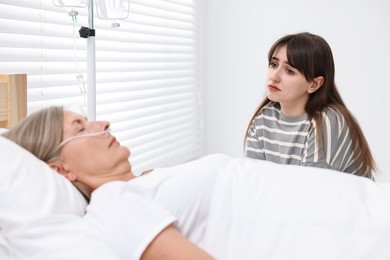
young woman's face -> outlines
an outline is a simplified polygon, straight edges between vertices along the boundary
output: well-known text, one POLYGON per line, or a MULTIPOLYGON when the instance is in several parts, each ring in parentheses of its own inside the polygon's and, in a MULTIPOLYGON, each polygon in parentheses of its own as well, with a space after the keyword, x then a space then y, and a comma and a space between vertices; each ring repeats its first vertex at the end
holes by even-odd
POLYGON ((309 90, 313 83, 307 81, 305 77, 296 69, 289 64, 287 58, 287 50, 286 46, 282 46, 277 48, 270 61, 268 72, 268 81, 266 91, 269 100, 280 103, 283 113, 290 116, 303 114, 305 111, 304 109, 309 97, 309 90))
POLYGON ((120 145, 118 141, 112 135, 107 132, 96 136, 88 136, 80 137, 84 134, 91 134, 104 131, 108 129, 110 124, 104 121, 89 121, 83 116, 64 109, 63 140, 76 136, 81 136, 66 143, 62 146, 61 159, 63 167, 63 174, 72 181, 77 180, 93 189, 97 188, 104 183, 115 180, 127 180, 133 177, 131 170, 131 166, 128 160, 130 153, 128 148, 120 145))

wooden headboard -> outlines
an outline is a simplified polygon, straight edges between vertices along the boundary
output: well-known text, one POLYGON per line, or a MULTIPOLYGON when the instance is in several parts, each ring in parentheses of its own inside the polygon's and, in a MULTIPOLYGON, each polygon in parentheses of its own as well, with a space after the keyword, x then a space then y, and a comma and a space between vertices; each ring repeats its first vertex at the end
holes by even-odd
POLYGON ((22 119, 27 115, 27 74, 0 74, 0 128, 9 128, 22 119))

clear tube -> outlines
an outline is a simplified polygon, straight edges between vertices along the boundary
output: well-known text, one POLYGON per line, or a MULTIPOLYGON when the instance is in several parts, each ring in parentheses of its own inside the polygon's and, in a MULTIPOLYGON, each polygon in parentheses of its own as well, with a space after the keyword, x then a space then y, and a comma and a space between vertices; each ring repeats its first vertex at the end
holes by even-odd
POLYGON ((56 151, 58 151, 61 147, 67 143, 76 139, 87 137, 90 137, 102 135, 109 133, 112 130, 110 129, 106 129, 108 130, 92 133, 88 133, 80 135, 73 136, 68 138, 64 140, 57 146, 56 151))

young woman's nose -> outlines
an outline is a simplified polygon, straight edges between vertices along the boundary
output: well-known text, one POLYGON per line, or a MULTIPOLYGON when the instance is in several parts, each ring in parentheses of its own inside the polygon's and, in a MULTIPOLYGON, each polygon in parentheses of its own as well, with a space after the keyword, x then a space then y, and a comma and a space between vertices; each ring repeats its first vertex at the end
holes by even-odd
POLYGON ((269 80, 273 81, 274 82, 279 82, 280 80, 280 69, 278 68, 270 70, 269 70, 268 74, 269 80))

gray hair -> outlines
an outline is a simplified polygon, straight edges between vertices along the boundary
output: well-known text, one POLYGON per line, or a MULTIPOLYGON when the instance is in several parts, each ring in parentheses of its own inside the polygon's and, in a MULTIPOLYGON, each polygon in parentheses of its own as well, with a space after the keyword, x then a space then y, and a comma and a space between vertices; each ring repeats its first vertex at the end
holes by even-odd
POLYGON ((31 114, 18 123, 8 131, 2 134, 5 137, 13 141, 36 156, 39 159, 47 163, 57 160, 60 152, 55 149, 62 140, 63 132, 63 117, 64 119, 63 107, 55 106, 51 107, 48 107, 31 114))
MULTIPOLYGON (((9 130, 5 132, 1 135, 19 145, 30 152, 38 158, 46 163, 48 163, 60 160, 61 149, 57 149, 58 145, 63 141, 63 132, 64 110, 62 106, 51 106, 35 112, 22 120, 9 130)), ((89 187, 77 181, 73 183, 75 185, 87 200, 89 200, 92 191, 89 187)))

